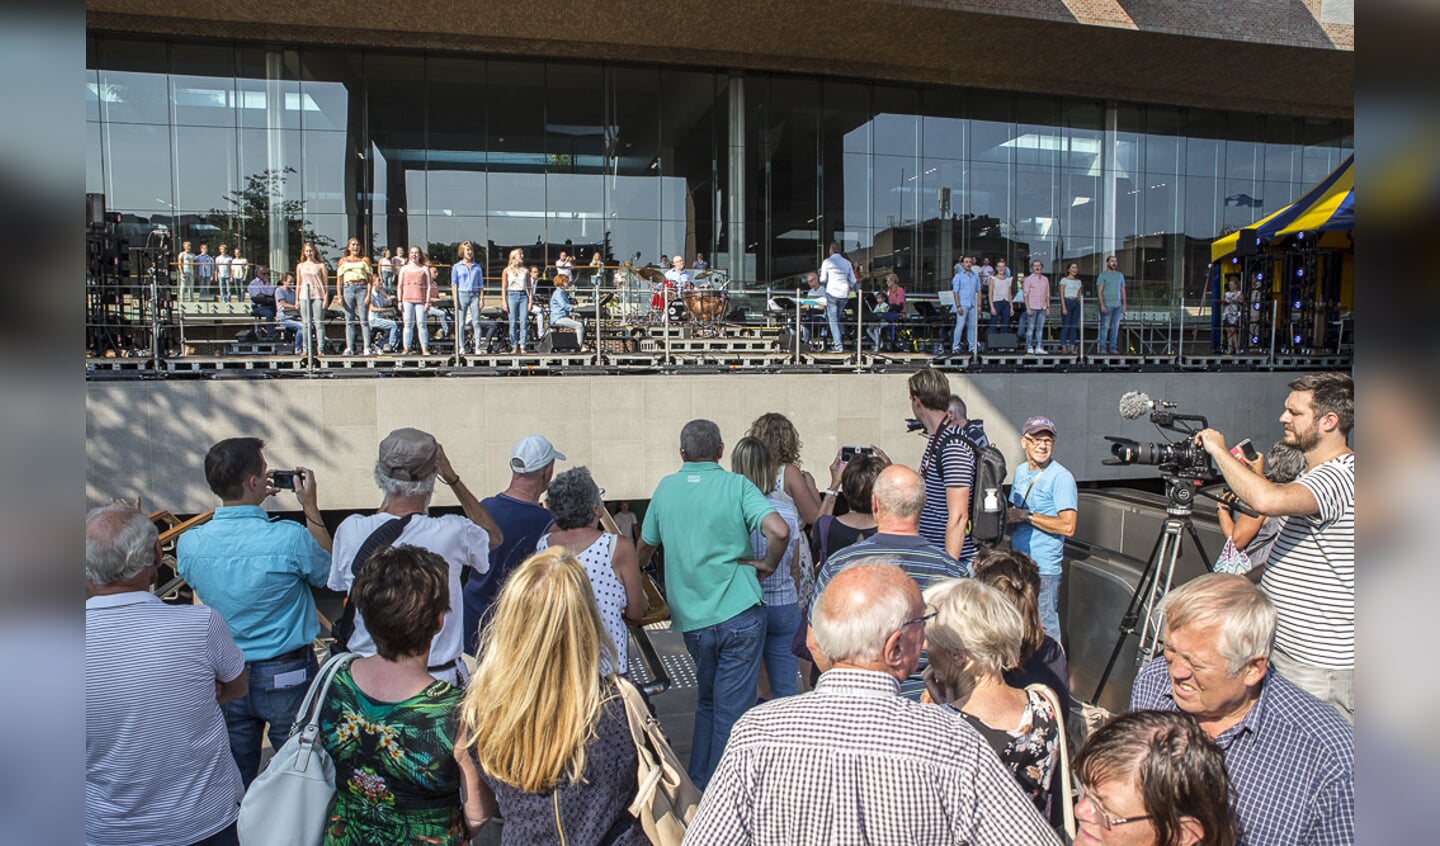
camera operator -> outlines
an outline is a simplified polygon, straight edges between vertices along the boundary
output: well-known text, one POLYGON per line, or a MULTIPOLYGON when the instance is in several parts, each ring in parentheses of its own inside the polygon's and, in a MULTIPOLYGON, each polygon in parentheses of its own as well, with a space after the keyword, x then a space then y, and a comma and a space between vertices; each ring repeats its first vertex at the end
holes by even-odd
POLYGON ((1354 453, 1346 444, 1353 422, 1353 379, 1344 373, 1318 373, 1292 380, 1282 416, 1285 443, 1298 449, 1305 455, 1306 471, 1294 482, 1279 485, 1254 472, 1228 451, 1223 435, 1212 429, 1201 430, 1195 439, 1210 455, 1236 496, 1256 511, 1270 517, 1287 517, 1261 579, 1261 588, 1277 607, 1278 621, 1272 664, 1291 681, 1331 704, 1353 723, 1354 619, 1354 453))

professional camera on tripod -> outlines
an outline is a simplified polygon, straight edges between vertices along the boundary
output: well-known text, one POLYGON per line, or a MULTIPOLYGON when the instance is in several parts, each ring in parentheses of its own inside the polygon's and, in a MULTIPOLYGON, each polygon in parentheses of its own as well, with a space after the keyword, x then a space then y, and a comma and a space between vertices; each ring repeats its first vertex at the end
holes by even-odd
MULTIPOLYGON (((1156 428, 1184 436, 1179 440, 1160 443, 1143 443, 1128 438, 1109 436, 1113 458, 1102 461, 1106 465, 1156 465, 1164 482, 1167 515, 1119 627, 1120 634, 1095 691, 1094 701, 1098 701, 1129 634, 1139 635, 1136 657, 1137 668, 1151 659, 1157 648, 1161 630, 1154 611, 1171 587, 1183 537, 1188 534, 1203 560, 1211 561, 1190 517, 1196 495, 1219 499, 1219 491, 1228 490, 1207 452, 1195 440, 1195 434, 1209 426, 1206 416, 1176 413, 1177 403, 1150 399, 1145 393, 1127 392, 1120 400, 1119 411, 1128 421, 1147 415, 1156 428)), ((1255 517, 1255 512, 1237 502, 1238 509, 1255 517)))

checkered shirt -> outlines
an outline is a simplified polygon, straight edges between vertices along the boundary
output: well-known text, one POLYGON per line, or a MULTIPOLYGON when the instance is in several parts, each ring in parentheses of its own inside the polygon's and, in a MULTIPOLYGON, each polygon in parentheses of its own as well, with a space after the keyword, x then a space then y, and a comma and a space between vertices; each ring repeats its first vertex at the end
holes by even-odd
MULTIPOLYGON (((1260 696, 1242 721, 1214 738, 1223 751, 1235 795, 1235 807, 1242 832, 1241 843, 1250 846, 1348 846, 1355 843, 1354 729, 1333 709, 1271 669, 1262 684, 1260 696)), ((1139 672, 1132 688, 1131 710, 1177 711, 1166 659, 1159 656, 1139 672)))
POLYGON ((686 844, 873 844, 1058 846, 1058 839, 981 736, 955 712, 901 698, 897 680, 884 673, 836 668, 822 675, 814 692, 776 700, 747 712, 737 723, 685 840, 686 844))

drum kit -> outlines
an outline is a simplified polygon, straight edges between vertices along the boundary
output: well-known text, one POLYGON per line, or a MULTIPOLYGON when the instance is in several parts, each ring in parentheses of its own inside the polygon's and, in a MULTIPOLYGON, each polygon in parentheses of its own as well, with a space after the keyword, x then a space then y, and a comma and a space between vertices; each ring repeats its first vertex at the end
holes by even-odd
POLYGON ((643 313, 631 315, 638 322, 656 326, 666 322, 666 302, 669 302, 669 323, 693 326, 696 336, 709 337, 718 336, 724 320, 727 297, 725 286, 729 283, 723 271, 708 269, 696 273, 693 278, 696 286, 677 293, 674 283, 668 279, 660 268, 653 266, 635 268, 627 263, 621 267, 643 282, 651 294, 649 309, 643 313))

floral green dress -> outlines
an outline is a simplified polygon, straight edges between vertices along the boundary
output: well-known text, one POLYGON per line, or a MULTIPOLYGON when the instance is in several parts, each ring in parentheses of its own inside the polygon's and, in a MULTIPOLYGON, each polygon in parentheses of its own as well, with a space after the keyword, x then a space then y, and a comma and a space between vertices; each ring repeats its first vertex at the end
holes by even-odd
POLYGON ((322 710, 320 727, 324 745, 334 762, 336 774, 336 799, 331 811, 324 843, 328 846, 349 846, 353 844, 443 844, 457 846, 466 843, 461 805, 460 771, 453 755, 461 690, 437 680, 419 693, 398 703, 371 700, 355 685, 348 666, 337 672, 322 710))

